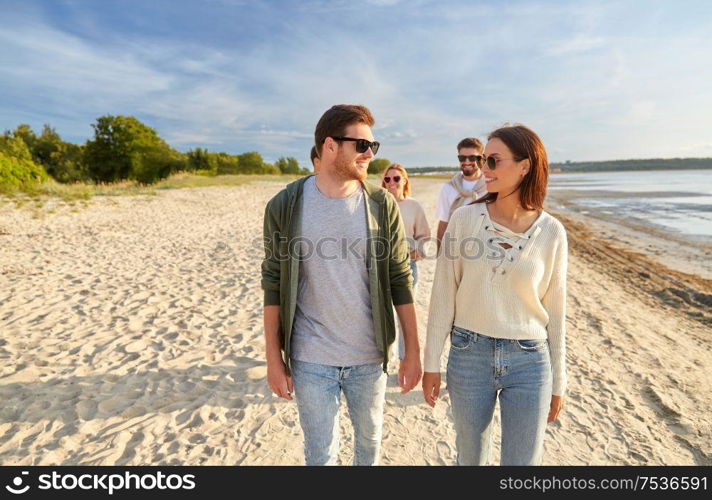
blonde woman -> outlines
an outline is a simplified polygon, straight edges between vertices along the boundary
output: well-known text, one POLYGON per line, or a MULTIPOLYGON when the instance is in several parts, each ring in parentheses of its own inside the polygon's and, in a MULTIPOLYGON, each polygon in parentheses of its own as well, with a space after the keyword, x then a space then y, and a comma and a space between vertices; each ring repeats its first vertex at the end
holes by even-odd
MULTIPOLYGON (((431 234, 424 209, 418 201, 410 197, 411 189, 406 169, 401 164, 393 163, 385 170, 382 179, 382 187, 386 188, 394 197, 397 201, 405 228, 410 254, 410 265, 413 277, 413 290, 414 296, 418 279, 418 272, 417 261, 423 258, 423 245, 430 238, 431 234)), ((398 335, 399 357, 402 360, 405 354, 403 336, 399 322, 397 326, 398 335)))

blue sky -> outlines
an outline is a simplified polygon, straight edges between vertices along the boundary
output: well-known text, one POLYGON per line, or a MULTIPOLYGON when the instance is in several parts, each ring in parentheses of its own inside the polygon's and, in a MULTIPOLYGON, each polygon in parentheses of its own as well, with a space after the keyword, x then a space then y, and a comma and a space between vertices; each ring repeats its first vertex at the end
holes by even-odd
POLYGON ((233 0, 171 1, 0 0, 0 128, 9 129, 26 122, 38 130, 48 122, 68 141, 83 142, 92 135, 91 123, 103 114, 134 115, 157 130, 172 146, 184 151, 196 146, 233 153, 257 150, 269 160, 292 155, 306 166, 316 121, 327 108, 336 103, 365 103, 376 117, 375 136, 382 144, 380 155, 408 166, 455 165, 455 144, 466 135, 482 137, 505 122, 527 124, 542 136, 552 161, 664 157, 712 156, 712 2, 659 1, 499 2, 407 0, 261 1, 233 0))

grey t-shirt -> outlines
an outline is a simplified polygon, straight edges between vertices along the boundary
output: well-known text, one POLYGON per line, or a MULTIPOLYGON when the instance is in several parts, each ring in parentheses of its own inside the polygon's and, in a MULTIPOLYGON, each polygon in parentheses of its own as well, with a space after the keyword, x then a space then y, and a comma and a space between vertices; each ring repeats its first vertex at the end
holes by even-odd
POLYGON ((334 366, 350 366, 382 362, 375 338, 366 263, 367 247, 367 227, 364 194, 362 187, 348 197, 341 199, 328 198, 318 190, 314 176, 306 181, 303 187, 300 223, 300 263, 298 292, 291 345, 292 358, 301 361, 334 366))

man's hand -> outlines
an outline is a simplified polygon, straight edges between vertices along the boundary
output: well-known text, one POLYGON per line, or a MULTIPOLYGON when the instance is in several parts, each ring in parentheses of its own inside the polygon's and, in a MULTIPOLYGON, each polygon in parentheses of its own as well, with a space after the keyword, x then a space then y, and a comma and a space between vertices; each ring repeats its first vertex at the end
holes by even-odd
POLYGON ((294 391, 291 377, 287 376, 286 371, 286 367, 284 363, 281 359, 267 362, 267 373, 268 383, 270 388, 276 396, 289 400, 293 399, 292 395, 294 391))
POLYGON ((406 394, 416 386, 420 380, 422 375, 422 370, 419 356, 409 356, 407 353, 403 360, 401 360, 399 368, 399 384, 402 390, 401 393, 406 394))
POLYGON ((441 380, 441 375, 439 372, 435 373, 431 372, 425 372, 423 375, 423 381, 422 385, 424 397, 426 402, 429 406, 434 407, 440 392, 441 380))

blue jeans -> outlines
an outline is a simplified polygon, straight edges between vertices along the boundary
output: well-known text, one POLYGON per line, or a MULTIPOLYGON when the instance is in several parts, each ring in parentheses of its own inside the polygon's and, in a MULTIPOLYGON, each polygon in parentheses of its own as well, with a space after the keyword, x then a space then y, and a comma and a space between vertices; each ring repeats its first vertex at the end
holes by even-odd
MULTIPOLYGON (((399 320, 397 314, 395 316, 398 343, 398 347, 399 359, 403 359, 405 355, 405 345, 404 341, 402 328, 399 320)), ((410 260, 410 267, 412 272, 413 280, 413 296, 415 301, 415 295, 418 278, 418 270, 417 261, 413 260, 410 260)))
POLYGON ((292 359, 292 378, 301 426, 304 434, 306 465, 336 465, 339 447, 339 409, 342 390, 345 396, 351 421, 354 429, 354 465, 377 465, 380 452, 383 418, 383 411, 387 378, 381 363, 343 367, 336 367, 299 361, 292 359))
POLYGON ((552 392, 552 373, 548 343, 546 339, 536 340, 516 340, 495 338, 481 335, 455 326, 451 333, 451 346, 447 368, 447 381, 456 433, 457 461, 458 465, 486 465, 490 457, 492 424, 496 399, 499 398, 502 430, 501 465, 539 465, 542 459, 544 439, 552 392))

